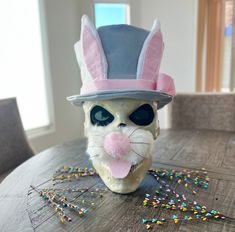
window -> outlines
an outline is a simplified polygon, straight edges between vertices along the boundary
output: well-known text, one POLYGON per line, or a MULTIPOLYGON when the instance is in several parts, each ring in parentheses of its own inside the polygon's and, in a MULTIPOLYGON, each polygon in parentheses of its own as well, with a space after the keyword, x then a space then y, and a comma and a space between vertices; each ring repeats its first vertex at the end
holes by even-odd
POLYGON ((95 1, 94 7, 95 13, 95 20, 96 26, 97 28, 101 26, 107 25, 118 24, 129 24, 129 5, 122 3, 116 3, 112 2, 111 4, 110 2, 104 3, 106 2, 99 3, 99 1, 95 1))
POLYGON ((0 49, 0 99, 12 97, 16 97, 17 99, 19 109, 25 130, 33 129, 49 125, 49 119, 46 95, 44 72, 42 51, 42 47, 39 18, 39 10, 38 1, 34 0, 26 0, 22 1, 14 0, 0 1, 0 34, 1 38, 0 49))

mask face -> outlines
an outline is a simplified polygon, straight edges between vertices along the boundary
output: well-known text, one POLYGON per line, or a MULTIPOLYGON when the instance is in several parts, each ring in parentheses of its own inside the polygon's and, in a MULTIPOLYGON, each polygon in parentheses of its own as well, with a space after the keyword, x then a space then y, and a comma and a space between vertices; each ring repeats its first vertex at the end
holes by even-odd
POLYGON ((83 106, 85 113, 85 133, 88 138, 88 145, 87 152, 89 155, 94 167, 108 188, 115 192, 122 193, 127 193, 135 191, 144 177, 151 164, 151 155, 153 142, 157 135, 158 128, 157 111, 157 106, 155 102, 130 99, 112 99, 114 100, 92 101, 85 102, 83 106))

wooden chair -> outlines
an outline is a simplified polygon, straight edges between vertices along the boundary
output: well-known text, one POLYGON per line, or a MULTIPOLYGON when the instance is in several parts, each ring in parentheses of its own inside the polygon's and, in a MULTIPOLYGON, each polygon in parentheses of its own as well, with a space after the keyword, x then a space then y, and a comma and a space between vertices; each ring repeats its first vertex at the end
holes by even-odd
POLYGON ((10 172, 13 169, 22 163, 33 155, 34 153, 28 144, 19 113, 16 100, 15 98, 6 99, 0 100, 0 183, 10 172))
POLYGON ((235 131, 235 94, 233 93, 224 94, 218 93, 209 93, 207 94, 178 94, 169 106, 169 122, 170 128, 195 129, 223 130, 224 131, 235 131))

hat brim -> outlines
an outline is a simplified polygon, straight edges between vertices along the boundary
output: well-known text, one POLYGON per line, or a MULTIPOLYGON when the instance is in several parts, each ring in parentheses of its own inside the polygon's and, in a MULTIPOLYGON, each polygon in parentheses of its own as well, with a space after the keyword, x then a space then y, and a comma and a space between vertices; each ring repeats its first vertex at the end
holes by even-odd
POLYGON ((160 109, 170 102, 171 102, 172 98, 174 97, 170 95, 162 92, 151 91, 139 90, 125 90, 121 91, 114 91, 116 92, 106 91, 98 92, 90 94, 82 95, 75 95, 68 97, 67 96, 67 100, 71 102, 73 105, 80 106, 86 101, 104 100, 117 99, 121 98, 136 99, 151 101, 155 101, 158 103, 158 107, 156 108, 160 109))

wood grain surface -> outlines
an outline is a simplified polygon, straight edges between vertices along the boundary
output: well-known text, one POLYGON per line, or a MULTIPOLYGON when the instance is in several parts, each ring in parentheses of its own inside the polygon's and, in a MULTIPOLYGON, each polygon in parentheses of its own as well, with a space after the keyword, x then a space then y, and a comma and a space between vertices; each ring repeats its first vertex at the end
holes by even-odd
MULTIPOLYGON (((71 212, 72 222, 64 224, 60 223, 53 209, 46 204, 46 203, 30 185, 32 185, 40 189, 49 187, 52 183, 51 178, 57 169, 63 165, 78 165, 82 167, 91 165, 85 152, 86 148, 86 139, 79 141, 74 141, 53 147, 35 156, 21 165, 10 174, 0 185, 0 231, 5 232, 18 231, 22 232, 27 231, 38 231, 42 232, 53 231, 140 231, 146 231, 145 227, 141 222, 141 218, 149 218, 159 216, 166 216, 167 211, 160 209, 150 209, 142 206, 142 202, 146 193, 152 193, 156 188, 157 183, 152 177, 147 175, 137 191, 131 194, 123 195, 113 193, 109 191, 105 192, 103 197, 94 199, 96 205, 92 211, 82 218, 71 212)), ((190 197, 196 198, 198 202, 205 205, 210 208, 217 209, 222 213, 235 218, 235 133, 219 131, 195 130, 164 130, 160 135, 155 144, 155 151, 153 155, 153 167, 180 170, 185 169, 200 170, 203 166, 207 171, 211 179, 208 190, 200 190, 196 196, 191 195, 190 189, 183 189, 179 186, 175 189, 179 192, 183 192, 190 197)), ((230 232, 235 231, 235 224, 226 222, 216 222, 203 222, 199 223, 193 222, 189 224, 183 223, 165 225, 161 227, 157 227, 152 231, 203 231, 230 232)), ((104 186, 99 177, 89 177, 80 181, 58 184, 61 188, 74 186, 85 187, 91 189, 104 186)), ((88 196, 82 194, 74 197, 82 199, 88 196)))

